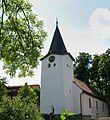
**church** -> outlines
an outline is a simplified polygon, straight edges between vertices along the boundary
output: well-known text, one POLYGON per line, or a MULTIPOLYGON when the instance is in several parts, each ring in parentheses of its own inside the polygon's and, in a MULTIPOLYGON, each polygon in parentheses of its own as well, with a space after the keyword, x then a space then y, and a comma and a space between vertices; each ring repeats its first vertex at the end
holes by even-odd
POLYGON ((62 114, 64 110, 68 110, 69 112, 73 112, 77 114, 77 115, 81 115, 81 118, 85 120, 88 119, 93 119, 99 117, 107 117, 108 115, 108 106, 106 101, 97 91, 74 77, 73 66, 74 59, 72 55, 68 52, 66 48, 59 29, 58 24, 58 20, 56 23, 56 28, 54 34, 49 51, 48 51, 47 55, 46 55, 41 59, 42 63, 41 76, 41 83, 40 102, 40 110, 42 114, 47 115, 51 114, 52 112, 55 116, 56 115, 62 114))

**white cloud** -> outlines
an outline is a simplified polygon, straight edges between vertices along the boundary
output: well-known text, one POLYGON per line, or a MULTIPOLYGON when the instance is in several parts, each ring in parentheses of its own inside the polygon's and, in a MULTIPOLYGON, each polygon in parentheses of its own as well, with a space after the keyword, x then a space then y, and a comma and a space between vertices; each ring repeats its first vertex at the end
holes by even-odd
POLYGON ((99 35, 104 39, 110 38, 110 10, 109 10, 106 8, 97 8, 93 13, 90 18, 89 22, 88 23, 90 27, 90 29, 99 35))

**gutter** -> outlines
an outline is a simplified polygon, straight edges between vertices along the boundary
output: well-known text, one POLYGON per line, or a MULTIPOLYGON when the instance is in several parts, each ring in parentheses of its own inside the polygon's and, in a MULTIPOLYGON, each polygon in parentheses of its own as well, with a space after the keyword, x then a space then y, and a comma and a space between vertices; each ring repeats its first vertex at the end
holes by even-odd
POLYGON ((81 116, 81 120, 82 120, 82 93, 84 92, 80 93, 80 104, 81 116))

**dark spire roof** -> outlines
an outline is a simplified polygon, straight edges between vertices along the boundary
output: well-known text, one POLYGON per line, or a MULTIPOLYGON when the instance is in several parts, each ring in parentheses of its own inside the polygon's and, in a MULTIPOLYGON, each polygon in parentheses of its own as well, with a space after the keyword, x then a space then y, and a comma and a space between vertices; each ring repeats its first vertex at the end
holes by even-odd
POLYGON ((65 46, 61 35, 58 27, 58 20, 56 20, 56 29, 54 33, 54 34, 51 45, 49 51, 49 53, 67 53, 67 51, 65 46))
POLYGON ((74 59, 71 54, 67 52, 66 48, 61 35, 58 27, 58 20, 56 20, 56 27, 52 41, 48 54, 46 55, 42 58, 40 59, 43 60, 44 59, 51 54, 65 55, 69 55, 69 56, 74 62, 74 59))

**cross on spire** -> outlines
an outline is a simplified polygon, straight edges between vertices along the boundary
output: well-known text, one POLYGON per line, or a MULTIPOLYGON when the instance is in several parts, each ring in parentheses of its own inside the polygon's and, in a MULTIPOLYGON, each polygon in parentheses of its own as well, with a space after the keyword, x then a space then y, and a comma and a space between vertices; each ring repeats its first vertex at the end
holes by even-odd
POLYGON ((58 18, 56 18, 56 26, 58 26, 58 18))

